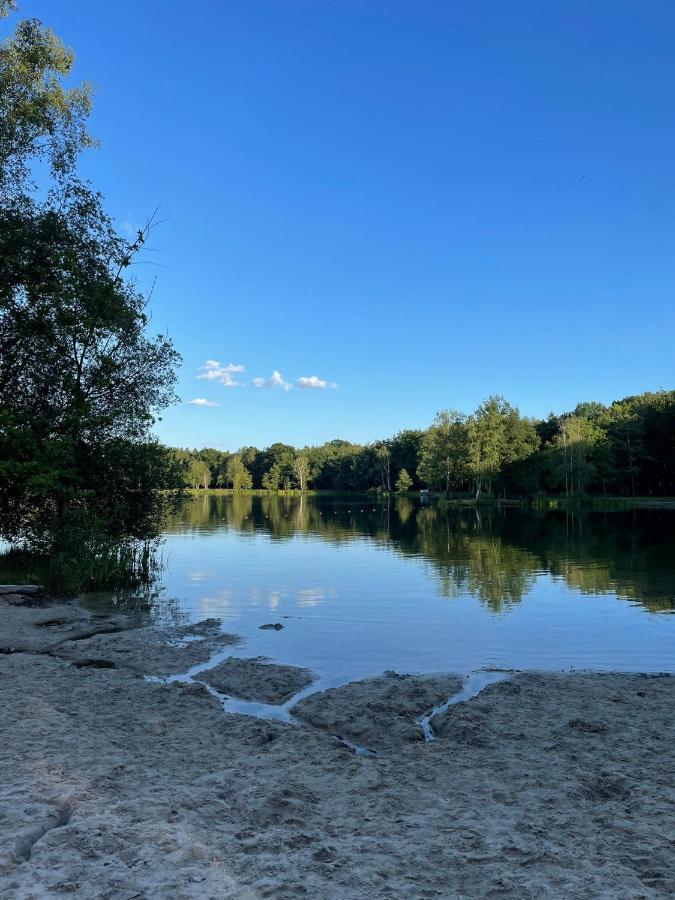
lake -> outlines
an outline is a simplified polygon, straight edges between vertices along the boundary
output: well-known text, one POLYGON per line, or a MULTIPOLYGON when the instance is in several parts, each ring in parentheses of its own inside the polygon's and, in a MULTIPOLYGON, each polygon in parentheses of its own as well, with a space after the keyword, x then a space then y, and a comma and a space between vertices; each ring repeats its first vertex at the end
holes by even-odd
POLYGON ((530 670, 675 671, 675 510, 646 509, 623 512, 536 512, 513 508, 456 509, 405 497, 380 500, 365 497, 237 496, 203 493, 186 502, 166 528, 160 584, 153 594, 153 615, 195 622, 206 617, 221 617, 224 630, 244 635, 246 644, 229 652, 242 656, 263 655, 280 662, 313 668, 324 688, 391 669, 409 673, 443 671, 466 673, 483 668, 530 670), (279 630, 259 628, 273 623, 284 626, 279 630))

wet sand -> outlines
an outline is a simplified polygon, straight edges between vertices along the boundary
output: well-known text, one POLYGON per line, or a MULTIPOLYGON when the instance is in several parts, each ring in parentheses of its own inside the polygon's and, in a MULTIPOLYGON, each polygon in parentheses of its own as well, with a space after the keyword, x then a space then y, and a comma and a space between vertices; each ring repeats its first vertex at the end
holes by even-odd
POLYGON ((263 658, 239 659, 230 657, 202 674, 203 680, 223 694, 235 698, 275 705, 284 704, 313 682, 313 674, 308 670, 303 668, 273 664, 263 658))
POLYGON ((412 676, 389 672, 379 677, 354 682, 335 689, 312 694, 292 707, 291 712, 298 719, 310 725, 347 740, 352 744, 375 753, 397 748, 406 743, 424 741, 424 734, 417 721, 425 712, 442 703, 450 696, 461 690, 462 680, 454 675, 412 676))
MULTIPOLYGON (((282 724, 224 712, 219 700, 200 684, 150 683, 142 676, 184 671, 222 651, 236 636, 221 635, 213 622, 185 629, 145 627, 122 615, 94 617, 75 603, 24 605, 21 597, 0 596, 0 896, 19 899, 72 896, 87 898, 384 898, 644 898, 668 896, 675 888, 675 678, 636 675, 520 674, 486 687, 477 697, 452 706, 432 719, 435 741, 425 743, 418 719, 462 683, 456 675, 405 677, 392 673, 304 698, 292 711, 301 724, 282 724), (374 755, 355 756, 335 734, 371 744, 374 755)), ((303 670, 280 673, 280 689, 303 670)), ((261 683, 269 693, 273 668, 261 683)))

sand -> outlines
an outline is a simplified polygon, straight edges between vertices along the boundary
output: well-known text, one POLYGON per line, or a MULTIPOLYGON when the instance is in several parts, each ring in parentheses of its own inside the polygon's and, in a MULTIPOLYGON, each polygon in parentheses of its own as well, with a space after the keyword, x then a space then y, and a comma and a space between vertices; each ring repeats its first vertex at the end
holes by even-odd
POLYGON ((402 678, 391 673, 304 699, 292 710, 304 723, 287 725, 224 712, 221 704, 202 685, 149 683, 142 676, 147 661, 169 667, 162 648, 189 655, 178 662, 227 646, 209 623, 194 633, 139 627, 121 617, 95 617, 74 603, 15 607, 0 596, 0 647, 19 650, 0 654, 0 896, 20 899, 71 896, 82 898, 362 898, 647 898, 668 896, 675 888, 675 678, 632 675, 522 674, 490 686, 468 702, 453 706, 433 721, 436 738, 431 744, 413 737, 416 720, 445 688, 456 689, 457 676, 402 678), (377 744, 375 756, 355 756, 332 732, 377 744), (71 664, 85 654, 115 663, 114 669, 71 664), (72 639, 97 626, 122 630, 72 639))
POLYGON ((32 596, 0 595, 0 654, 10 651, 30 651, 49 654, 81 665, 119 667, 141 674, 164 676, 184 671, 209 659, 214 653, 241 640, 238 636, 221 632, 219 619, 208 619, 196 625, 166 627, 147 625, 137 617, 123 614, 96 615, 73 602, 57 601, 51 604, 32 596))
POLYGON ((406 743, 423 741, 424 735, 416 720, 423 714, 462 689, 462 680, 456 675, 411 676, 389 672, 379 677, 351 683, 332 690, 312 694, 293 706, 291 712, 296 718, 348 741, 364 749, 377 752, 397 748, 406 743))
POLYGON ((237 698, 277 705, 285 703, 311 683, 315 679, 310 670, 304 668, 274 664, 263 658, 241 659, 231 657, 203 673, 200 677, 223 694, 237 698))

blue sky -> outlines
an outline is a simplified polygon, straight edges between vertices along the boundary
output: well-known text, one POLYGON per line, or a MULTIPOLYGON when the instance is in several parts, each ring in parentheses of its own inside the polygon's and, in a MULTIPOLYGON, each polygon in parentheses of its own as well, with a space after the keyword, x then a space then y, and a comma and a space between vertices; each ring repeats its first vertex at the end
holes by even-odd
POLYGON ((137 268, 142 284, 157 276, 152 327, 169 332, 183 357, 178 391, 184 402, 167 412, 157 431, 173 445, 231 448, 280 440, 303 445, 339 436, 362 442, 428 423, 441 407, 469 411, 489 393, 501 393, 531 416, 571 408, 580 400, 613 398, 675 384, 675 109, 675 6, 665 0, 397 2, 393 0, 290 0, 233 2, 153 0, 22 0, 21 13, 42 18, 76 51, 76 75, 99 86, 91 126, 102 148, 86 155, 82 168, 102 190, 121 227, 136 227, 158 203, 169 218, 153 235, 151 265, 137 268), (314 376, 327 386, 299 388, 296 379, 314 376), (275 371, 290 388, 266 386, 275 371), (218 406, 190 406, 196 397, 218 406))

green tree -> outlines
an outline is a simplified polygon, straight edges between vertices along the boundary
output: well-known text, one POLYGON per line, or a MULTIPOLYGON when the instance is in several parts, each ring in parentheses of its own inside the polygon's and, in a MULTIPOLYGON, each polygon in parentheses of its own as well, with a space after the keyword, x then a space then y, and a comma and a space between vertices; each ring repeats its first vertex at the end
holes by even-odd
POLYGON ((230 486, 235 492, 239 492, 243 490, 250 490, 252 487, 252 478, 250 473, 244 464, 239 454, 235 454, 229 458, 227 464, 224 479, 226 486, 230 486))
POLYGON ((476 500, 486 486, 490 492, 493 480, 499 476, 503 469, 532 455, 539 446, 539 440, 534 423, 530 420, 521 418, 518 409, 510 405, 502 396, 491 396, 481 403, 475 412, 467 421, 468 449, 468 469, 474 480, 476 500))
POLYGON ((584 493, 596 470, 590 458, 591 451, 602 439, 602 431, 591 420, 578 415, 572 415, 561 418, 559 430, 552 444, 557 448, 559 478, 564 479, 565 493, 571 495, 584 493))
POLYGON ((422 437, 418 469, 419 478, 433 489, 445 491, 446 495, 450 493, 451 487, 465 480, 468 463, 468 439, 465 415, 453 410, 446 410, 438 413, 432 425, 422 437))
POLYGON ((395 434, 389 443, 393 470, 398 471, 404 468, 412 478, 413 483, 417 483, 417 469, 419 461, 419 456, 424 432, 416 429, 404 429, 395 434))
POLYGON ((374 446, 374 452, 380 478, 382 490, 390 493, 392 488, 391 479, 391 455, 390 446, 388 441, 381 441, 374 446))
MULTIPOLYGON (((16 195, 25 189, 34 160, 45 160, 54 175, 61 177, 73 172, 78 154, 81 150, 94 144, 87 131, 86 123, 91 107, 92 88, 87 84, 66 88, 64 84, 72 69, 74 56, 50 30, 34 19, 20 20, 13 35, 0 42, 0 196, 16 195)), ((0 2, 0 19, 16 7, 14 2, 0 2)))
POLYGON ((261 479, 263 486, 276 491, 281 486, 290 486, 293 479, 293 466, 296 450, 291 446, 277 441, 262 452, 263 461, 261 466, 262 474, 261 479), (265 480, 265 474, 274 470, 271 476, 265 480), (276 485, 272 488, 271 483, 272 478, 276 481, 276 485))
POLYGON ((293 472, 298 484, 299 489, 303 492, 307 490, 308 483, 312 476, 311 460, 307 452, 302 452, 297 454, 292 464, 293 472))
POLYGON ((617 467, 622 474, 624 483, 629 485, 629 493, 636 497, 641 468, 640 463, 644 455, 644 423, 636 408, 636 404, 627 399, 619 403, 613 404, 611 425, 609 431, 614 447, 614 457, 616 461, 617 467))
POLYGON ((396 484, 396 490, 401 493, 404 493, 410 490, 413 484, 413 481, 405 468, 400 470, 396 484))
POLYGON ((105 459, 111 442, 125 441, 147 452, 163 453, 149 435, 157 413, 172 401, 178 356, 167 337, 147 335, 146 299, 120 275, 130 248, 117 236, 96 195, 78 184, 65 191, 58 208, 43 207, 29 201, 0 208, 0 409, 2 457, 6 461, 9 448, 16 440, 36 449, 33 457, 24 458, 32 471, 19 485, 5 477, 0 480, 0 491, 12 492, 14 502, 1 504, 0 529, 14 539, 32 524, 52 531, 65 525, 69 510, 78 507, 95 511, 98 518, 106 517, 92 460, 105 459))
MULTIPOLYGON (((94 545, 83 537, 87 528, 96 539, 120 541, 149 537, 157 532, 167 497, 157 489, 180 484, 180 472, 173 455, 154 440, 150 431, 160 411, 174 400, 175 368, 179 358, 167 337, 150 335, 146 299, 124 273, 147 239, 146 229, 131 243, 118 236, 97 194, 74 177, 77 152, 91 144, 85 127, 90 95, 87 87, 66 89, 62 83, 72 64, 72 55, 37 21, 20 22, 14 35, 0 45, 0 535, 53 556, 66 545, 83 553, 94 545), (29 175, 33 165, 44 161, 54 177, 46 191, 34 191, 29 175)), ((4 15, 13 4, 3 3, 0 10, 4 15)))
POLYGON ((186 480, 189 486, 193 488, 209 488, 211 479, 211 470, 201 459, 193 458, 190 462, 186 474, 186 480))
POLYGON ((335 439, 316 449, 316 486, 322 489, 343 490, 351 487, 350 480, 352 476, 351 466, 355 456, 363 449, 342 439, 335 439))
MULTIPOLYGON (((243 447, 238 451, 244 464, 251 473, 254 487, 260 487, 263 474, 263 464, 264 462, 263 455, 259 449, 253 446, 243 447)), ((225 466, 223 462, 223 471, 225 466)))
POLYGON ((281 466, 277 462, 262 476, 262 485, 263 489, 273 491, 278 491, 280 487, 282 476, 281 466))

